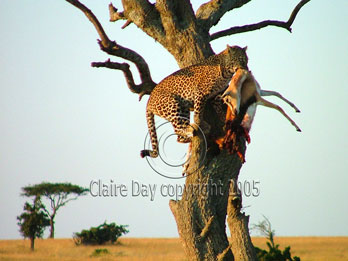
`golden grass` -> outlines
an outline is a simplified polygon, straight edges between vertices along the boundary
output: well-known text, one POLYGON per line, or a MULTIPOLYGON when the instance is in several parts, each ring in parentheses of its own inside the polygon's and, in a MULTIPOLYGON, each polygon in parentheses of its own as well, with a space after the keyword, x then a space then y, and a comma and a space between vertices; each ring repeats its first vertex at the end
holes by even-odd
MULTIPOLYGON (((30 242, 27 240, 0 240, 0 260, 84 260, 130 260, 138 261, 142 260, 146 261, 165 260, 185 260, 185 256, 179 239, 175 238, 120 238, 120 244, 99 246, 75 246, 73 239, 40 239, 36 240, 34 253, 30 249, 30 242), (109 254, 102 254, 97 257, 92 256, 94 250, 97 249, 108 249, 109 254)), ((326 260, 334 261, 343 260, 348 260, 348 237, 276 237, 275 241, 279 244, 281 249, 289 245, 291 246, 291 253, 298 256, 304 261, 309 261, 313 260, 317 261, 326 260)), ((263 238, 254 237, 252 240, 255 245, 262 248, 266 248, 265 239, 263 238)))

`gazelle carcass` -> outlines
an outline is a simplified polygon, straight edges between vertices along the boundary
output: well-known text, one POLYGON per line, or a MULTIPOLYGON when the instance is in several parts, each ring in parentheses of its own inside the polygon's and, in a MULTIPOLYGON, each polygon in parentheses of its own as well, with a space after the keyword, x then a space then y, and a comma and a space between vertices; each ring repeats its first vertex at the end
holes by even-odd
POLYGON ((245 115, 242 121, 241 125, 248 133, 252 124, 256 111, 256 106, 261 105, 278 110, 283 116, 289 120, 291 124, 295 127, 297 131, 301 132, 301 129, 297 125, 284 111, 281 107, 266 100, 261 97, 264 96, 275 96, 281 99, 287 103, 294 108, 297 113, 301 111, 291 102, 285 98, 280 94, 278 92, 272 91, 261 90, 260 86, 250 71, 242 69, 238 69, 232 79, 229 86, 226 90, 222 95, 222 100, 228 105, 231 110, 232 114, 235 116, 240 112, 240 108, 247 103, 247 101, 254 97, 255 102, 248 107, 245 115))
POLYGON ((242 150, 238 141, 239 137, 244 136, 249 144, 250 141, 249 132, 255 115, 257 106, 261 105, 278 110, 283 116, 289 120, 291 124, 295 127, 297 131, 301 131, 297 125, 284 111, 281 107, 262 98, 262 96, 276 96, 284 101, 294 108, 297 113, 301 111, 291 102, 278 93, 279 92, 261 90, 260 86, 250 71, 242 69, 238 69, 232 78, 229 86, 221 96, 223 100, 228 106, 225 123, 225 131, 226 133, 224 137, 216 139, 215 141, 218 145, 220 149, 224 148, 231 154, 236 152, 242 162, 245 162, 242 150))
MULTIPOLYGON (((285 98, 280 93, 273 91, 261 90, 260 86, 250 71, 243 69, 238 69, 232 78, 229 86, 221 96, 222 100, 227 104, 228 108, 225 121, 225 136, 215 140, 221 150, 223 148, 227 149, 230 154, 237 153, 242 162, 245 162, 244 157, 237 141, 240 136, 245 136, 246 140, 250 143, 249 133, 256 111, 257 106, 261 105, 278 110, 295 127, 297 131, 301 132, 301 130, 298 126, 284 111, 281 107, 262 98, 262 96, 276 96, 284 101, 294 108, 297 113, 301 111, 291 102, 285 98)), ((184 165, 183 173, 187 172, 188 168, 188 161, 184 165)), ((188 159, 191 152, 191 143, 187 153, 188 159)))

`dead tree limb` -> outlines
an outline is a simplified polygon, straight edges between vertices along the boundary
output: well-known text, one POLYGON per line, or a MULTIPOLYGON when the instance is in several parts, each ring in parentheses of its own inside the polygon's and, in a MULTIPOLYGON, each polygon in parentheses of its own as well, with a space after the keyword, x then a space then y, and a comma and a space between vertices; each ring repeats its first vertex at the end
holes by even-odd
POLYGON ((211 35, 210 40, 211 41, 215 40, 222 37, 235 34, 252 31, 256 30, 261 29, 268 26, 274 26, 283 28, 289 31, 289 32, 293 31, 291 27, 298 13, 303 6, 311 0, 302 0, 294 9, 291 14, 287 22, 282 21, 270 20, 263 21, 255 24, 251 24, 242 26, 235 26, 225 30, 214 33, 211 35))
POLYGON ((252 0, 212 0, 200 6, 196 13, 197 20, 198 20, 201 25, 205 27, 209 30, 210 28, 218 23, 225 13, 230 11, 236 8, 242 7, 242 6, 251 1, 252 0))
MULTIPOLYGON (((145 94, 149 94, 152 90, 156 84, 152 79, 148 65, 142 56, 136 52, 128 48, 122 46, 113 41, 110 40, 96 16, 95 16, 91 10, 77 0, 65 0, 82 11, 89 20, 94 26, 101 40, 98 41, 100 48, 105 52, 111 55, 119 57, 133 62, 136 66, 140 75, 141 81, 142 83, 138 85, 135 85, 134 80, 132 74, 129 69, 129 64, 127 70, 125 65, 121 66, 113 66, 113 69, 118 69, 123 71, 128 85, 129 89, 133 92, 140 94, 140 98, 145 94)), ((110 65, 110 61, 106 64, 110 65)), ((104 66, 110 68, 112 66, 104 66)))
POLYGON ((139 28, 151 37, 163 45, 165 44, 165 34, 160 15, 154 4, 152 4, 146 0, 123 0, 122 3, 124 10, 123 12, 117 12, 117 8, 116 8, 111 4, 109 5, 110 17, 110 21, 116 21, 121 19, 129 21, 129 23, 133 23, 139 28))
POLYGON ((139 94, 139 99, 140 101, 144 94, 150 94, 154 86, 150 82, 150 85, 148 82, 144 82, 140 84, 135 84, 134 80, 129 64, 125 63, 123 63, 111 62, 110 59, 109 59, 104 62, 92 62, 90 66, 98 68, 103 67, 111 69, 115 69, 123 71, 128 87, 129 88, 131 92, 139 94))

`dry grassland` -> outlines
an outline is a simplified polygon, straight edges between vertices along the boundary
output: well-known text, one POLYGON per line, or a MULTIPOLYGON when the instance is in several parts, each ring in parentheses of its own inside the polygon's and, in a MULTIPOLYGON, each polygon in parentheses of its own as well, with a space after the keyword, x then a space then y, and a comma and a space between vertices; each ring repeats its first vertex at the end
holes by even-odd
MULTIPOLYGON (((36 249, 33 253, 30 249, 30 242, 27 240, 0 240, 0 260, 83 260, 132 260, 136 261, 175 260, 185 260, 185 256, 181 245, 179 239, 175 238, 121 238, 119 244, 114 245, 94 246, 75 246, 74 242, 70 239, 37 239, 35 245, 36 249), (93 256, 94 249, 108 249, 109 254, 101 254, 98 256, 93 256)), ((275 241, 279 244, 282 250, 285 246, 290 245, 292 254, 298 256, 304 261, 328 261, 348 260, 348 237, 276 237, 275 241)), ((262 248, 266 248, 265 239, 255 237, 253 241, 255 245, 262 248)))

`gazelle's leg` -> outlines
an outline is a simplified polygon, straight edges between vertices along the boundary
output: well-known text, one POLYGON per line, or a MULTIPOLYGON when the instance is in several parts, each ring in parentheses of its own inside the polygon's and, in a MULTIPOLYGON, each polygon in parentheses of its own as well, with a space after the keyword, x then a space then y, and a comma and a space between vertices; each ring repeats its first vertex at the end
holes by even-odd
POLYGON ((279 112, 283 114, 283 116, 287 118, 296 129, 297 131, 301 132, 301 130, 293 120, 285 113, 281 107, 270 102, 262 98, 261 97, 258 103, 264 106, 278 110, 279 112))
POLYGON ((287 103, 292 107, 294 108, 296 112, 300 112, 300 111, 292 102, 285 98, 279 93, 275 91, 273 91, 261 90, 260 93, 261 96, 275 96, 281 99, 287 103))

